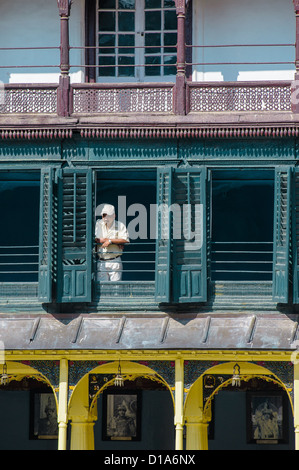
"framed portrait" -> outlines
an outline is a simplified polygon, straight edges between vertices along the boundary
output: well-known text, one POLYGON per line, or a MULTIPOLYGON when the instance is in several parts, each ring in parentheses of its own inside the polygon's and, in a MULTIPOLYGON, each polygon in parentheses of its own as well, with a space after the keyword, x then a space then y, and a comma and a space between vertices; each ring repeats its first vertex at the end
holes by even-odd
POLYGON ((118 441, 124 440, 133 441, 137 441, 141 439, 141 391, 126 391, 122 390, 118 391, 110 391, 106 390, 103 394, 103 423, 102 436, 103 440, 118 441))
POLYGON ((57 411, 55 398, 53 393, 49 392, 41 391, 32 391, 30 399, 30 439, 58 439, 58 432, 57 411))
POLYGON ((251 392, 247 394, 247 439, 249 443, 264 444, 272 444, 287 443, 288 416, 287 401, 285 393, 277 391, 279 392, 251 392))

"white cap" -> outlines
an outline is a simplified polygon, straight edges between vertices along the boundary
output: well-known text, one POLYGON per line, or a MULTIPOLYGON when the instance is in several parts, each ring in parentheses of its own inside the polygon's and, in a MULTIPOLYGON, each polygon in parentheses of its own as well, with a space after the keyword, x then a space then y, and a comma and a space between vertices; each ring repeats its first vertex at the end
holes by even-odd
POLYGON ((105 214, 110 215, 110 216, 115 214, 115 209, 113 205, 109 204, 104 204, 104 206, 103 206, 101 211, 101 215, 105 214))

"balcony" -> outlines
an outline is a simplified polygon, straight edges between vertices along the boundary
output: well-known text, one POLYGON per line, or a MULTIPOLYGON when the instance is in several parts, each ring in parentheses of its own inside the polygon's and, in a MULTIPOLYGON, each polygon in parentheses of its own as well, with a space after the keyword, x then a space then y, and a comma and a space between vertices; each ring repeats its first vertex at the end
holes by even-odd
MULTIPOLYGON (((244 62, 216 61, 195 62, 197 46, 186 46, 186 58, 193 56, 194 60, 186 60, 182 73, 178 70, 177 75, 173 74, 174 66, 170 67, 167 62, 155 65, 156 69, 168 68, 172 75, 164 74, 163 81, 157 77, 147 82, 126 81, 102 77, 100 82, 82 82, 87 70, 92 70, 94 76, 98 66, 80 64, 70 65, 66 74, 61 74, 60 66, 55 62, 41 65, 24 62, 20 64, 0 64, 0 70, 9 70, 12 83, 5 83, 0 98, 0 116, 22 115, 79 117, 86 116, 116 115, 136 116, 174 116, 178 115, 203 116, 212 113, 290 113, 294 111, 291 100, 292 79, 282 79, 269 80, 262 77, 268 77, 272 69, 281 69, 277 76, 291 77, 294 73, 294 44, 250 45, 250 50, 262 49, 264 51, 273 50, 274 61, 248 61, 244 62), (222 79, 230 74, 223 72, 232 67, 239 70, 238 81, 226 81, 222 79), (274 51, 287 51, 284 56, 289 60, 282 60, 281 54, 274 51), (19 83, 26 78, 30 77, 31 83, 19 83), (255 78, 249 81, 244 79, 251 74, 255 78), (43 83, 33 83, 41 76, 43 83), (261 69, 268 69, 267 73, 257 72, 261 69), (245 68, 249 73, 244 73, 245 68)), ((240 48, 244 49, 244 45, 209 46, 205 57, 219 49, 223 57, 223 49, 240 48)), ((6 58, 13 57, 13 52, 21 53, 17 48, 2 48, 1 52, 6 58)), ((70 47, 70 55, 80 49, 84 52, 90 47, 70 47)), ((46 55, 49 49, 59 52, 60 48, 45 48, 39 48, 46 55)), ((137 64, 132 69, 152 67, 153 65, 137 64)), ((35 48, 21 48, 24 56, 35 48)), ((150 80, 152 74, 151 69, 145 76, 150 80)), ((102 72, 105 77, 105 64, 102 72)), ((106 66, 109 74, 110 67, 106 66)))

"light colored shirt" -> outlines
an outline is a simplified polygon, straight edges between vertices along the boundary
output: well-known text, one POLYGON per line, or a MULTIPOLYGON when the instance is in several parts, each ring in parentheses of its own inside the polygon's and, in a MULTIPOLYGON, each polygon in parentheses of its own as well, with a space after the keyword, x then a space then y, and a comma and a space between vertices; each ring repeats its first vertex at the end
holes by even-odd
MULTIPOLYGON (((120 239, 125 240, 129 243, 129 235, 126 226, 122 222, 115 220, 109 229, 103 220, 99 219, 96 223, 95 230, 95 238, 120 239)), ((123 250, 121 246, 117 244, 111 244, 107 247, 103 248, 100 246, 98 246, 98 257, 109 260, 121 255, 123 250)))

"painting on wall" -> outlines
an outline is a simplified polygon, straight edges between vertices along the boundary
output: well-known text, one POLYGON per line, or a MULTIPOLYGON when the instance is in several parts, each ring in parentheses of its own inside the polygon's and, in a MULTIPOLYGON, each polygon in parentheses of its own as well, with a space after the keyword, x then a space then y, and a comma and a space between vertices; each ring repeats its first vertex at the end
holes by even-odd
POLYGON ((141 395, 140 391, 110 391, 106 390, 103 395, 103 425, 102 436, 103 440, 119 440, 117 441, 125 440, 136 441, 141 439, 141 395))
POLYGON ((58 439, 58 430, 57 411, 55 398, 53 393, 49 392, 41 391, 31 391, 30 415, 31 419, 30 426, 30 439, 58 439))
POLYGON ((247 394, 247 437, 249 443, 264 444, 274 444, 285 443, 287 440, 287 419, 288 415, 286 398, 284 392, 251 392, 247 394))

